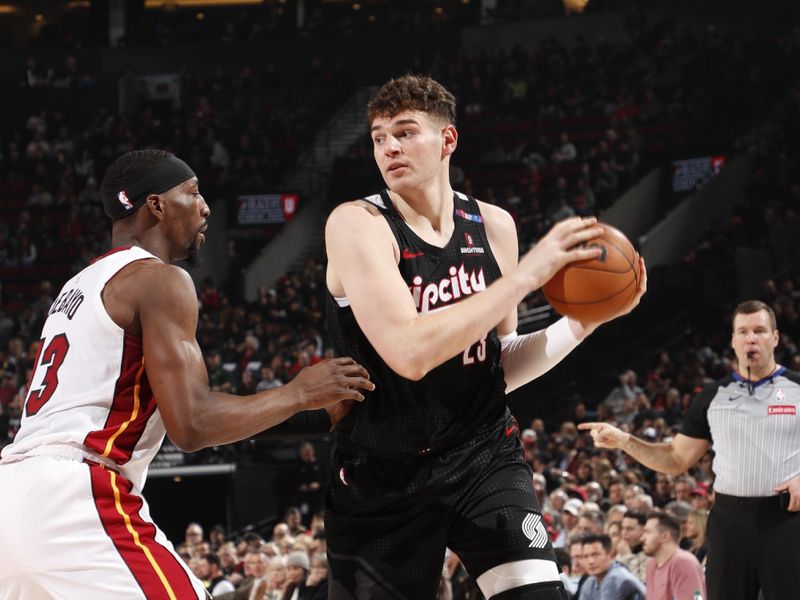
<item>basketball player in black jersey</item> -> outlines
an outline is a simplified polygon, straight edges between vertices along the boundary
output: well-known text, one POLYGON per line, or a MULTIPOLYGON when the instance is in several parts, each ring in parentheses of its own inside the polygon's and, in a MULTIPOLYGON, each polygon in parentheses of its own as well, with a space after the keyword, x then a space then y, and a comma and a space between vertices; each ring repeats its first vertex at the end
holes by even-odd
MULTIPOLYGON (((368 402, 358 404, 337 426, 331 487, 326 498, 326 526, 332 582, 330 599, 434 599, 447 546, 460 558, 487 598, 549 600, 566 598, 514 423, 503 396, 553 367, 600 324, 563 319, 541 332, 516 337, 517 304, 569 262, 597 257, 599 251, 581 245, 601 232, 594 218, 572 218, 557 224, 519 261, 516 228, 508 212, 453 191, 448 177, 450 157, 457 145, 455 98, 438 83, 426 77, 406 76, 383 85, 368 106, 375 158, 389 189, 380 194, 340 205, 331 213, 326 230, 329 329, 338 353, 352 356, 367 368, 376 387, 368 402)), ((635 298, 620 314, 631 311, 645 291, 645 276, 635 298)))

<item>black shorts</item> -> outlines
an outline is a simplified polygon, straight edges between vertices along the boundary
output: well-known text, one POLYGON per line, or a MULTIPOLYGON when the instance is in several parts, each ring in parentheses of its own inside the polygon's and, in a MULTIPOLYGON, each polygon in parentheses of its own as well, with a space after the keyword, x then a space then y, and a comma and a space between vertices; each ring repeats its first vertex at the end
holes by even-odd
POLYGON ((515 421, 510 416, 452 451, 406 460, 379 460, 349 457, 333 452, 331 485, 327 494, 325 518, 332 588, 329 597, 336 600, 353 599, 433 600, 436 596, 446 547, 454 550, 474 579, 491 568, 507 562, 531 559, 555 559, 532 485, 532 471, 526 464, 515 421))

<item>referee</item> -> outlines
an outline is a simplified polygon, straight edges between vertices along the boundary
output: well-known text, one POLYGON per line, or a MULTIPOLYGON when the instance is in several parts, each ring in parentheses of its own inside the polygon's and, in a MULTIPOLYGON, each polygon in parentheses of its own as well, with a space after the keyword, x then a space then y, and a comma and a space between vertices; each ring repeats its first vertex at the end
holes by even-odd
POLYGON ((714 464, 716 500, 709 517, 708 530, 707 586, 710 600, 756 600, 761 589, 765 600, 784 600, 798 597, 798 575, 800 571, 800 414, 800 374, 789 371, 776 363, 774 354, 779 338, 774 312, 763 302, 752 300, 737 305, 733 317, 732 346, 738 360, 738 369, 733 374, 707 386, 694 398, 682 431, 669 443, 648 443, 605 423, 587 423, 578 426, 582 429, 589 429, 596 445, 602 448, 621 449, 645 466, 660 472, 680 474, 696 463, 712 444, 715 451, 714 464))

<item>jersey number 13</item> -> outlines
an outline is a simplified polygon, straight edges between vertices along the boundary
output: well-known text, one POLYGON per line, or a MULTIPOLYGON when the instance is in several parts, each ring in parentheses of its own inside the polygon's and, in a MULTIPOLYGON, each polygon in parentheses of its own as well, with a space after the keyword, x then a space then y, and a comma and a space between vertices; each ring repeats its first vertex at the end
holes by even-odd
POLYGON ((58 372, 65 359, 70 346, 66 334, 62 333, 55 336, 45 348, 45 339, 40 340, 39 350, 34 364, 35 368, 29 383, 29 390, 25 405, 25 413, 28 417, 36 415, 45 403, 49 401, 58 386, 58 372), (41 384, 37 389, 32 389, 33 382, 41 380, 41 384), (40 379, 38 375, 41 369, 45 369, 44 376, 40 379))

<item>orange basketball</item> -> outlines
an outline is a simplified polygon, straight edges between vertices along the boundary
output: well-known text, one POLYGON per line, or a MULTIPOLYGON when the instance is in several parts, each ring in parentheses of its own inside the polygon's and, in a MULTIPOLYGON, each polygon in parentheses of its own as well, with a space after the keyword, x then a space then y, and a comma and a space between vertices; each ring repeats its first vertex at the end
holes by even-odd
POLYGON ((601 256, 595 259, 570 263, 559 271, 542 288, 545 296, 550 304, 559 314, 580 320, 596 322, 608 319, 631 301, 637 292, 639 277, 639 256, 625 235, 615 228, 605 223, 597 223, 604 228, 604 233, 599 237, 589 241, 587 245, 599 245, 603 250, 601 256))

